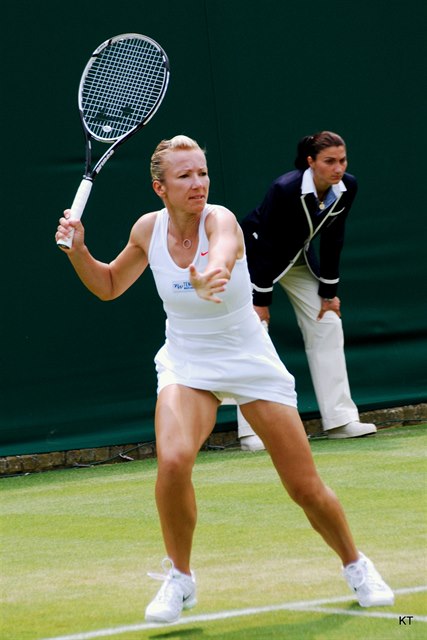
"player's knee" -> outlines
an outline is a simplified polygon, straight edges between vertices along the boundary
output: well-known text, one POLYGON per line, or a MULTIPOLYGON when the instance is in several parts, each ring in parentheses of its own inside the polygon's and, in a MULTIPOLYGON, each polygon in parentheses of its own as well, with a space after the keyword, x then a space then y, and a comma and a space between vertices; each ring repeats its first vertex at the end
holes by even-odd
POLYGON ((172 448, 165 450, 163 450, 161 454, 158 454, 158 466, 159 472, 164 476, 168 476, 177 479, 181 476, 185 476, 191 473, 194 463, 194 455, 189 451, 184 449, 182 450, 177 450, 172 448))
POLYGON ((305 509, 313 507, 320 502, 325 491, 325 487, 319 478, 314 478, 310 479, 301 479, 287 487, 288 492, 292 500, 302 508, 305 509))

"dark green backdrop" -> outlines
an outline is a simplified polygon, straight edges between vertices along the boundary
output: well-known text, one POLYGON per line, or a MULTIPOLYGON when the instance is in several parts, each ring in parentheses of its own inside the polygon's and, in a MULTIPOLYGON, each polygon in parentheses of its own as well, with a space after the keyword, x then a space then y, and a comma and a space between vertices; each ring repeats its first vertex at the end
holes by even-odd
MULTIPOLYGON (((118 301, 102 304, 84 289, 53 241, 58 215, 70 204, 82 175, 83 139, 77 114, 76 95, 81 72, 92 50, 110 36, 129 31, 144 33, 160 41, 170 57, 172 74, 167 97, 154 120, 110 161, 95 185, 84 218, 89 246, 98 258, 110 261, 121 248, 136 217, 160 204, 152 193, 148 170, 149 158, 159 139, 185 132, 207 148, 212 184, 210 201, 226 204, 240 218, 259 202, 272 178, 292 168, 296 140, 323 127, 340 132, 347 141, 351 171, 359 178, 360 190, 349 223, 342 268, 342 298, 348 367, 354 399, 362 409, 427 401, 426 221, 424 168, 425 138, 425 1, 372 0, 368 2, 265 0, 261 3, 244 0, 166 0, 160 3, 136 0, 60 3, 49 0, 38 3, 20 0, 3 8, 2 71, 2 210, 0 219, 2 244, 0 456, 152 440, 156 381, 152 359, 164 336, 164 315, 148 273, 118 301)), ((285 296, 277 289, 270 332, 288 368, 296 375, 300 411, 306 416, 317 411, 299 332, 285 296)), ((217 428, 225 428, 235 414, 235 408, 221 408, 217 428)))

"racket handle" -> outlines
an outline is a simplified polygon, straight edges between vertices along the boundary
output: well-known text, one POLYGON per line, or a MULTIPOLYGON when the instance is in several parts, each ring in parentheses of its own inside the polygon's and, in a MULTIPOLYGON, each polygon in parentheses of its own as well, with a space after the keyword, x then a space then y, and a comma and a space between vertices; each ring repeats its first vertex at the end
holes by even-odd
MULTIPOLYGON (((74 220, 80 220, 84 210, 92 188, 93 182, 90 178, 83 178, 75 195, 71 208, 71 214, 69 219, 74 220)), ((74 229, 72 229, 68 237, 57 242, 58 246, 68 249, 72 247, 74 233, 74 229)))

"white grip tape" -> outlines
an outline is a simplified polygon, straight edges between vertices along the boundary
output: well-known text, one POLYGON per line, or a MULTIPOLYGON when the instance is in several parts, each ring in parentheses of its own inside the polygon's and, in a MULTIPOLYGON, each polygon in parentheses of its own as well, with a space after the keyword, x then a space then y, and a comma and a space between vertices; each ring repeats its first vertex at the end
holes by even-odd
MULTIPOLYGON (((84 210, 92 188, 93 183, 92 180, 84 178, 81 182, 74 198, 71 208, 71 214, 69 219, 74 220, 80 220, 84 210)), ((72 229, 67 239, 60 240, 57 244, 63 247, 71 248, 73 241, 74 233, 74 229, 72 229)))
POLYGON ((71 207, 71 214, 70 219, 75 220, 80 220, 84 210, 92 188, 93 183, 92 180, 87 179, 83 179, 81 182, 77 191, 71 207))

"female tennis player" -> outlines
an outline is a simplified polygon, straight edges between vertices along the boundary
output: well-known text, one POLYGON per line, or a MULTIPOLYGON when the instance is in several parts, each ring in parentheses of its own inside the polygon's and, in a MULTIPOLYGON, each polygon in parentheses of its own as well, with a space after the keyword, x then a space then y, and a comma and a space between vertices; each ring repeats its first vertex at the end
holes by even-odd
POLYGON ((168 623, 178 620, 182 611, 196 605, 196 584, 190 561, 196 521, 196 502, 192 479, 192 470, 199 450, 214 428, 218 406, 224 397, 234 398, 244 415, 264 442, 285 488, 293 500, 302 507, 310 523, 341 559, 345 578, 362 606, 391 605, 395 598, 370 561, 356 548, 343 510, 336 496, 323 482, 317 473, 305 431, 297 410, 293 376, 287 371, 253 307, 251 287, 242 232, 234 215, 222 206, 208 204, 209 180, 205 154, 196 142, 185 136, 179 135, 158 145, 151 159, 152 186, 165 207, 140 217, 133 227, 127 245, 111 263, 102 263, 93 257, 85 244, 84 229, 80 221, 70 220, 68 209, 60 219, 55 241, 66 238, 73 228, 75 233, 72 248, 65 252, 84 285, 103 301, 117 298, 137 280, 149 264, 167 316, 166 341, 155 357, 158 380, 158 397, 155 414, 158 472, 155 494, 167 557, 164 561, 163 585, 146 609, 146 621, 168 623))

